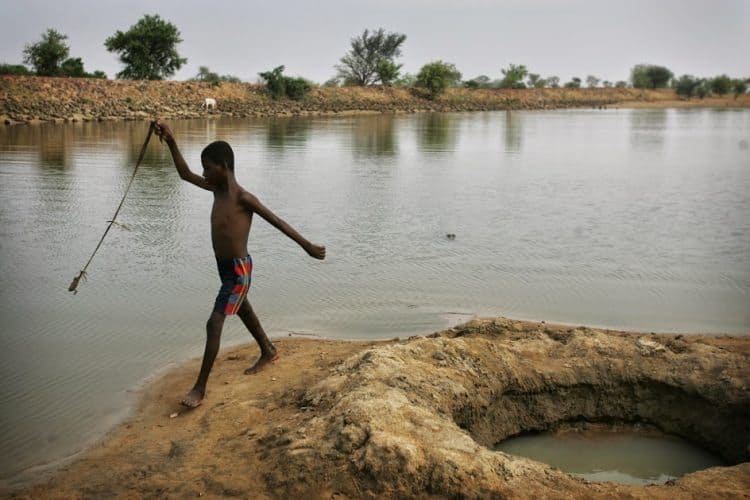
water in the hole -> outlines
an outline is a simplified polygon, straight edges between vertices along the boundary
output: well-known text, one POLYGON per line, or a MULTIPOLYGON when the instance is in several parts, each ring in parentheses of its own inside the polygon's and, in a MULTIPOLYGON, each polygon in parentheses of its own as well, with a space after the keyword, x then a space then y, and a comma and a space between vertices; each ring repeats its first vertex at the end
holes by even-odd
POLYGON ((614 430, 610 429, 570 430, 515 437, 497 444, 494 450, 529 458, 554 466, 563 471, 591 481, 605 481, 634 485, 661 484, 691 472, 711 467, 724 465, 720 458, 678 437, 650 432, 643 432, 631 428, 614 430))

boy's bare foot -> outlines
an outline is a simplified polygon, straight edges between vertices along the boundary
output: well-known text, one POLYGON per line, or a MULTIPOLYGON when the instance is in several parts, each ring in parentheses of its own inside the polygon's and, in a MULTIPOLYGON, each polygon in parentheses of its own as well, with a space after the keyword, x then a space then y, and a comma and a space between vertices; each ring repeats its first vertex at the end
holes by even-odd
POLYGON ((188 392, 182 400, 181 404, 189 408, 195 408, 201 405, 204 395, 200 390, 194 388, 188 392))
POLYGON ((275 349, 270 353, 266 354, 262 354, 255 363, 255 364, 245 370, 244 372, 246 375, 255 374, 267 365, 277 360, 279 356, 277 351, 275 349))

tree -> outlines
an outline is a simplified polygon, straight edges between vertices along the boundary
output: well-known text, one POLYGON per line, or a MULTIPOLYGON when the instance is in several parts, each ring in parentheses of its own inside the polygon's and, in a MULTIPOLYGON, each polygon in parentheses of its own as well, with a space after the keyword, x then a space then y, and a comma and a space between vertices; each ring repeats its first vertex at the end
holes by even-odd
POLYGON ((146 15, 125 32, 118 31, 112 36, 106 39, 104 44, 108 51, 118 53, 120 60, 125 66, 124 70, 117 74, 117 78, 158 80, 171 76, 187 62, 187 58, 181 58, 175 47, 182 41, 179 30, 171 23, 161 19, 159 15, 146 15))
POLYGON ((528 86, 535 88, 543 88, 547 84, 546 80, 541 78, 539 74, 529 73, 528 76, 528 86))
POLYGON ((615 83, 615 87, 618 88, 627 88, 627 84, 628 85, 626 81, 620 80, 615 83))
POLYGON ((573 77, 570 81, 565 83, 564 87, 567 88, 580 88, 581 86, 581 79, 577 77, 573 77))
POLYGON ((25 46, 24 51, 24 62, 31 65, 39 76, 54 76, 60 74, 60 65, 68 56, 69 52, 69 48, 65 41, 68 37, 53 29, 49 29, 42 35, 42 39, 39 42, 25 46))
POLYGON ((556 76, 550 76, 546 78, 547 84, 550 88, 559 88, 560 77, 556 76))
POLYGON ((516 65, 511 63, 508 68, 500 70, 504 75, 501 81, 501 88, 512 88, 517 89, 526 87, 522 80, 528 75, 528 71, 525 65, 516 65))
POLYGON ((611 81, 605 80, 602 82, 602 86, 605 88, 609 88, 613 87, 613 83, 611 81))
POLYGON ((486 75, 480 75, 472 79, 464 82, 464 86, 468 88, 489 88, 492 83, 491 79, 486 75))
POLYGON ((695 95, 697 87, 701 84, 701 81, 690 75, 683 75, 674 82, 674 87, 677 95, 685 98, 689 98, 695 95))
POLYGON ((743 79, 736 79, 732 81, 732 89, 735 95, 735 100, 741 95, 746 93, 748 87, 747 80, 743 79))
POLYGON ((218 84, 220 80, 219 74, 211 71, 207 66, 199 66, 199 70, 197 76, 196 74, 195 80, 206 82, 214 84, 218 84))
POLYGON ((649 89, 664 88, 668 86, 669 82, 674 76, 672 72, 665 67, 654 65, 640 64, 633 67, 631 71, 631 82, 634 88, 642 88, 649 89))
POLYGON ((382 27, 370 33, 366 28, 360 36, 351 39, 351 50, 339 60, 341 64, 336 66, 339 76, 345 84, 362 86, 371 85, 379 81, 384 84, 388 84, 398 78, 398 71, 401 66, 395 64, 394 59, 402 54, 400 48, 406 39, 406 35, 395 33, 386 33, 382 27), (388 82, 382 81, 384 76, 388 82))
POLYGON ((416 85, 427 89, 430 93, 431 98, 435 98, 449 87, 457 84, 461 78, 461 74, 452 63, 447 63, 440 60, 425 64, 420 70, 417 76, 416 85))
POLYGON ((598 86, 600 82, 600 79, 592 75, 588 75, 586 78, 587 87, 592 88, 594 88, 598 86))
POLYGON ((732 81, 730 77, 726 75, 721 75, 712 79, 710 83, 711 89, 713 93, 720 95, 724 95, 728 93, 732 90, 732 81))

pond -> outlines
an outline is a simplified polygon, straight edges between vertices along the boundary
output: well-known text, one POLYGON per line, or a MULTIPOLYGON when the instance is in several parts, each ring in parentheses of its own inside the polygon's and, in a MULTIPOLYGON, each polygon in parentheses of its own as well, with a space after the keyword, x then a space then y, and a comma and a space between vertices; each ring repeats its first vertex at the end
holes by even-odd
MULTIPOLYGON (((182 121, 172 124, 186 160, 200 173, 199 151, 211 140, 225 139, 235 148, 237 180, 311 241, 327 245, 328 257, 323 263, 310 258, 298 246, 261 220, 254 221, 249 247, 255 264, 250 299, 269 334, 281 337, 291 332, 347 339, 369 339, 426 334, 477 314, 647 331, 748 334, 750 323, 750 111, 709 109, 582 110, 345 116, 335 118, 231 119, 182 121)), ((148 127, 141 121, 0 128, 0 267, 1 361, 0 478, 14 478, 22 469, 70 455, 111 427, 133 403, 128 391, 157 370, 203 353, 204 327, 219 285, 208 232, 212 195, 179 180, 166 147, 153 140, 118 219, 126 227, 113 227, 75 296, 66 289, 88 259, 124 192, 148 127)), ((251 340, 237 318, 226 322, 224 346, 251 340)))

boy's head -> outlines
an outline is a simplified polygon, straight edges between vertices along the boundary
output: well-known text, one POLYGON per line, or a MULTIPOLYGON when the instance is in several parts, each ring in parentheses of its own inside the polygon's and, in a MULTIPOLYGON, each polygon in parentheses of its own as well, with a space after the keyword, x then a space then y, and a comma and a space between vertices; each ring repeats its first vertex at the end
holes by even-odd
POLYGON ((201 154, 201 160, 208 160, 216 165, 225 167, 234 173, 234 157, 233 152, 229 144, 224 141, 214 141, 204 148, 201 154))

